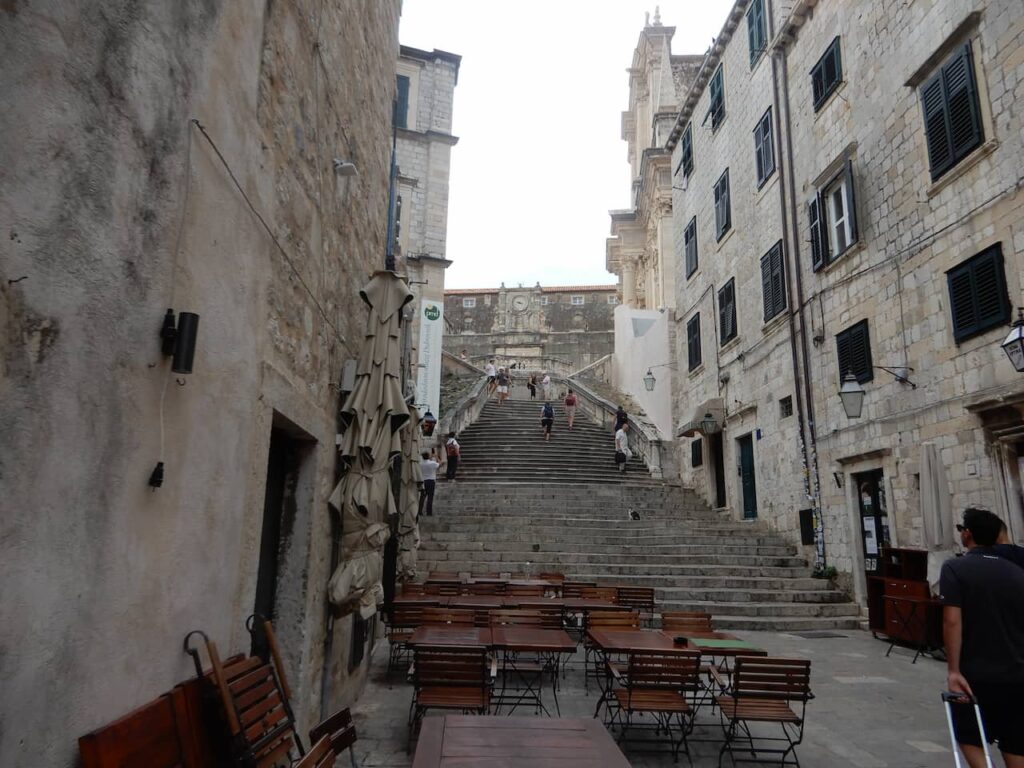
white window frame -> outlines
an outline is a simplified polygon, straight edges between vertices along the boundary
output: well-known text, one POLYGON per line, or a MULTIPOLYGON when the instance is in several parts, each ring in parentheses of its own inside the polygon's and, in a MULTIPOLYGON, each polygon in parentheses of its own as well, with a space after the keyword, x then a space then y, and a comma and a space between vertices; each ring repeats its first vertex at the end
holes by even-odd
POLYGON ((585 305, 585 297, 581 295, 572 295, 571 298, 571 306, 581 306, 585 305))
POLYGON ((852 245, 852 233, 850 227, 849 194, 844 176, 841 175, 827 187, 823 195, 826 201, 825 212, 828 228, 829 242, 832 254, 841 255, 852 245), (841 206, 841 212, 837 215, 836 208, 837 198, 841 206), (842 245, 840 245, 840 233, 842 237, 842 245))
POLYGON ((476 297, 463 297, 462 304, 463 308, 476 308, 476 297))
POLYGON ((608 295, 607 300, 608 305, 618 305, 619 301, 618 296, 613 294, 614 295, 608 295))
POLYGON ((549 297, 545 295, 541 297, 540 303, 543 307, 549 305, 550 301, 549 302, 549 297))

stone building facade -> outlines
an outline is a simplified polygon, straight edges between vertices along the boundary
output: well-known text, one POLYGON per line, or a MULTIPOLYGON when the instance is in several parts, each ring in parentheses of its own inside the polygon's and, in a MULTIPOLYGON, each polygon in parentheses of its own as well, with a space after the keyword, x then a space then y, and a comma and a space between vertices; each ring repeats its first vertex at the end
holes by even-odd
POLYGON ((1019 461, 1024 381, 999 347, 1021 294, 1024 245, 1024 199, 1021 195, 1022 121, 1013 105, 1024 93, 1024 8, 1009 0, 900 4, 737 0, 683 105, 668 143, 673 152, 677 330, 676 361, 683 381, 674 397, 683 479, 738 516, 755 514, 799 541, 799 509, 812 509, 824 562, 839 569, 862 600, 881 545, 922 546, 922 445, 931 442, 945 470, 954 511, 972 503, 991 507, 1006 520, 1016 541, 1024 539, 1019 461), (844 373, 851 370, 866 393, 860 418, 847 418, 838 395, 844 373))
POLYGON ((0 434, 0 497, 5 499, 0 534, 0 673, 5 685, 0 702, 0 764, 7 766, 76 766, 77 737, 132 710, 195 673, 181 643, 188 630, 203 629, 225 654, 250 650, 244 620, 257 608, 275 617, 301 728, 355 697, 365 675, 368 641, 352 642, 352 618, 330 619, 325 597, 339 531, 326 506, 337 472, 335 444, 343 364, 358 355, 367 316, 357 293, 385 253, 399 2, 271 3, 49 3, 49 10, 12 3, 0 8, 0 63, 6 82, 0 144, 6 159, 0 191, 0 434), (160 324, 168 307, 200 315, 192 374, 175 373, 161 351, 160 324), (359 175, 342 177, 334 171, 334 157, 355 164, 359 175), (158 461, 164 462, 161 488, 146 484, 158 461))
POLYGON ((539 283, 533 287, 482 289, 453 289, 445 292, 445 350, 456 355, 464 353, 470 362, 483 366, 491 357, 510 366, 514 361, 523 367, 567 374, 574 372, 610 354, 613 348, 613 313, 619 303, 618 287, 613 285, 541 287, 539 283))
POLYGON ((446 243, 451 149, 459 139, 452 134, 453 103, 461 59, 459 55, 439 50, 427 51, 401 45, 397 68, 396 148, 398 176, 395 236, 397 251, 403 257, 411 288, 416 297, 410 306, 408 362, 411 380, 416 386, 416 402, 422 413, 431 408, 437 414, 441 371, 440 349, 443 335, 443 304, 445 271, 451 262, 446 259, 446 243))

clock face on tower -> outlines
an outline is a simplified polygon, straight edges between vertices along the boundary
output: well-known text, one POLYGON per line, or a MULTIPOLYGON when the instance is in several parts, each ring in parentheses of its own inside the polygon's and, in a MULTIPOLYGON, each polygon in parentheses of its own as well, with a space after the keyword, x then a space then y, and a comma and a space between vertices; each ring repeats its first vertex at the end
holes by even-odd
POLYGON ((527 309, 529 302, 528 297, 521 295, 517 295, 512 300, 511 305, 513 310, 517 312, 521 312, 527 309))

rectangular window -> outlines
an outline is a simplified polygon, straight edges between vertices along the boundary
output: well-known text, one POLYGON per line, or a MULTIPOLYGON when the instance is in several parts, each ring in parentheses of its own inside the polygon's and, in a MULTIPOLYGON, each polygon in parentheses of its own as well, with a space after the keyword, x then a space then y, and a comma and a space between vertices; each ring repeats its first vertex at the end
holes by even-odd
POLYGON ((842 80, 842 70, 839 39, 837 36, 811 71, 814 109, 818 111, 830 95, 838 86, 842 80))
POLYGON ((676 170, 677 174, 681 169, 684 177, 688 178, 693 171, 694 165, 693 159, 692 130, 691 124, 688 123, 682 135, 680 142, 681 156, 680 163, 676 170))
POLYGON ((610 305, 619 305, 619 297, 616 295, 609 295, 607 298, 607 303, 610 305))
POLYGON ((982 143, 984 136, 981 120, 970 43, 967 43, 951 56, 921 88, 921 95, 932 181, 936 180, 982 143))
POLYGON ((737 336, 737 326, 735 292, 735 279, 731 279, 718 291, 718 299, 720 346, 723 346, 737 336))
POLYGON ((959 265, 946 273, 949 291, 954 339, 957 344, 994 328, 1005 326, 1010 320, 1011 309, 1007 290, 1001 244, 997 243, 959 265))
POLYGON ((793 405, 792 396, 786 396, 779 401, 780 409, 780 418, 787 418, 793 415, 793 405))
POLYGON ((761 259, 761 270, 764 307, 764 322, 769 321, 783 311, 787 305, 782 249, 782 243, 780 239, 761 259))
POLYGON ((724 119, 725 115, 724 90, 723 81, 723 67, 719 66, 712 78, 710 84, 710 99, 709 114, 711 115, 713 131, 717 129, 724 119))
POLYGON ((699 438, 691 442, 691 467, 696 468, 702 466, 703 461, 702 452, 702 439, 699 438))
POLYGON ((759 189, 775 171, 775 166, 772 135, 771 107, 769 108, 759 121, 754 130, 755 155, 758 185, 759 189))
POLYGON ((843 172, 830 182, 809 202, 808 211, 812 260, 812 267, 816 271, 833 262, 844 254, 859 238, 856 211, 852 160, 848 158, 845 163, 843 172))
POLYGON ((766 29, 764 9, 764 0, 752 0, 746 15, 748 34, 750 68, 754 66, 766 49, 766 29))
POLYGON ((541 301, 540 302, 542 306, 545 306, 549 305, 550 301, 549 302, 549 297, 545 295, 541 297, 541 301))
POLYGON ((714 186, 714 196, 716 231, 716 240, 721 240, 731 227, 731 211, 729 187, 729 171, 727 168, 714 186))
POLYGON ((687 346, 688 370, 692 371, 698 368, 702 363, 701 348, 700 315, 698 312, 687 323, 686 331, 687 333, 687 346))
POLYGON ((399 128, 406 128, 408 123, 409 96, 410 84, 410 77, 403 75, 397 75, 397 86, 396 99, 394 107, 394 124, 399 128))
POLYGON ((571 305, 575 306, 579 306, 584 305, 585 301, 584 296, 579 295, 575 295, 571 297, 571 305))
POLYGON ((697 234, 697 229, 696 216, 694 216, 684 230, 684 242, 685 264, 686 278, 691 277, 697 269, 698 265, 697 234))
POLYGON ((463 308, 474 308, 476 305, 476 297, 463 297, 462 304, 463 308))
POLYGON ((873 380, 873 366, 871 354, 868 323, 865 319, 836 335, 840 381, 848 372, 853 374, 860 384, 873 380))

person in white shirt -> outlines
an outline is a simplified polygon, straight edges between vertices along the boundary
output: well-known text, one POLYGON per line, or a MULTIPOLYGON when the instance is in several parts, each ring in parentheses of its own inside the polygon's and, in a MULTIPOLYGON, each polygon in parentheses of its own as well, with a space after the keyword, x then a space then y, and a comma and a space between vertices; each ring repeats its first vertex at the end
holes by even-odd
POLYGON ((418 508, 418 515, 423 514, 426 505, 426 516, 432 516, 434 492, 435 494, 437 470, 440 464, 436 459, 432 452, 422 452, 422 459, 420 464, 422 477, 423 486, 420 494, 418 508))
POLYGON ((497 386, 496 377, 497 372, 494 364, 494 360, 490 360, 485 367, 485 373, 487 377, 488 385, 488 395, 494 392, 497 386))
POLYGON ((620 427, 615 436, 616 463, 620 472, 625 473, 627 463, 633 454, 629 447, 628 438, 629 423, 625 422, 620 427))
POLYGON ((541 381, 543 396, 546 401, 550 399, 550 392, 551 380, 549 375, 544 371, 543 377, 541 381))
POLYGON ((455 482, 455 476, 461 455, 460 446, 456 438, 456 432, 450 432, 447 436, 445 444, 446 460, 446 479, 451 482, 455 482))

